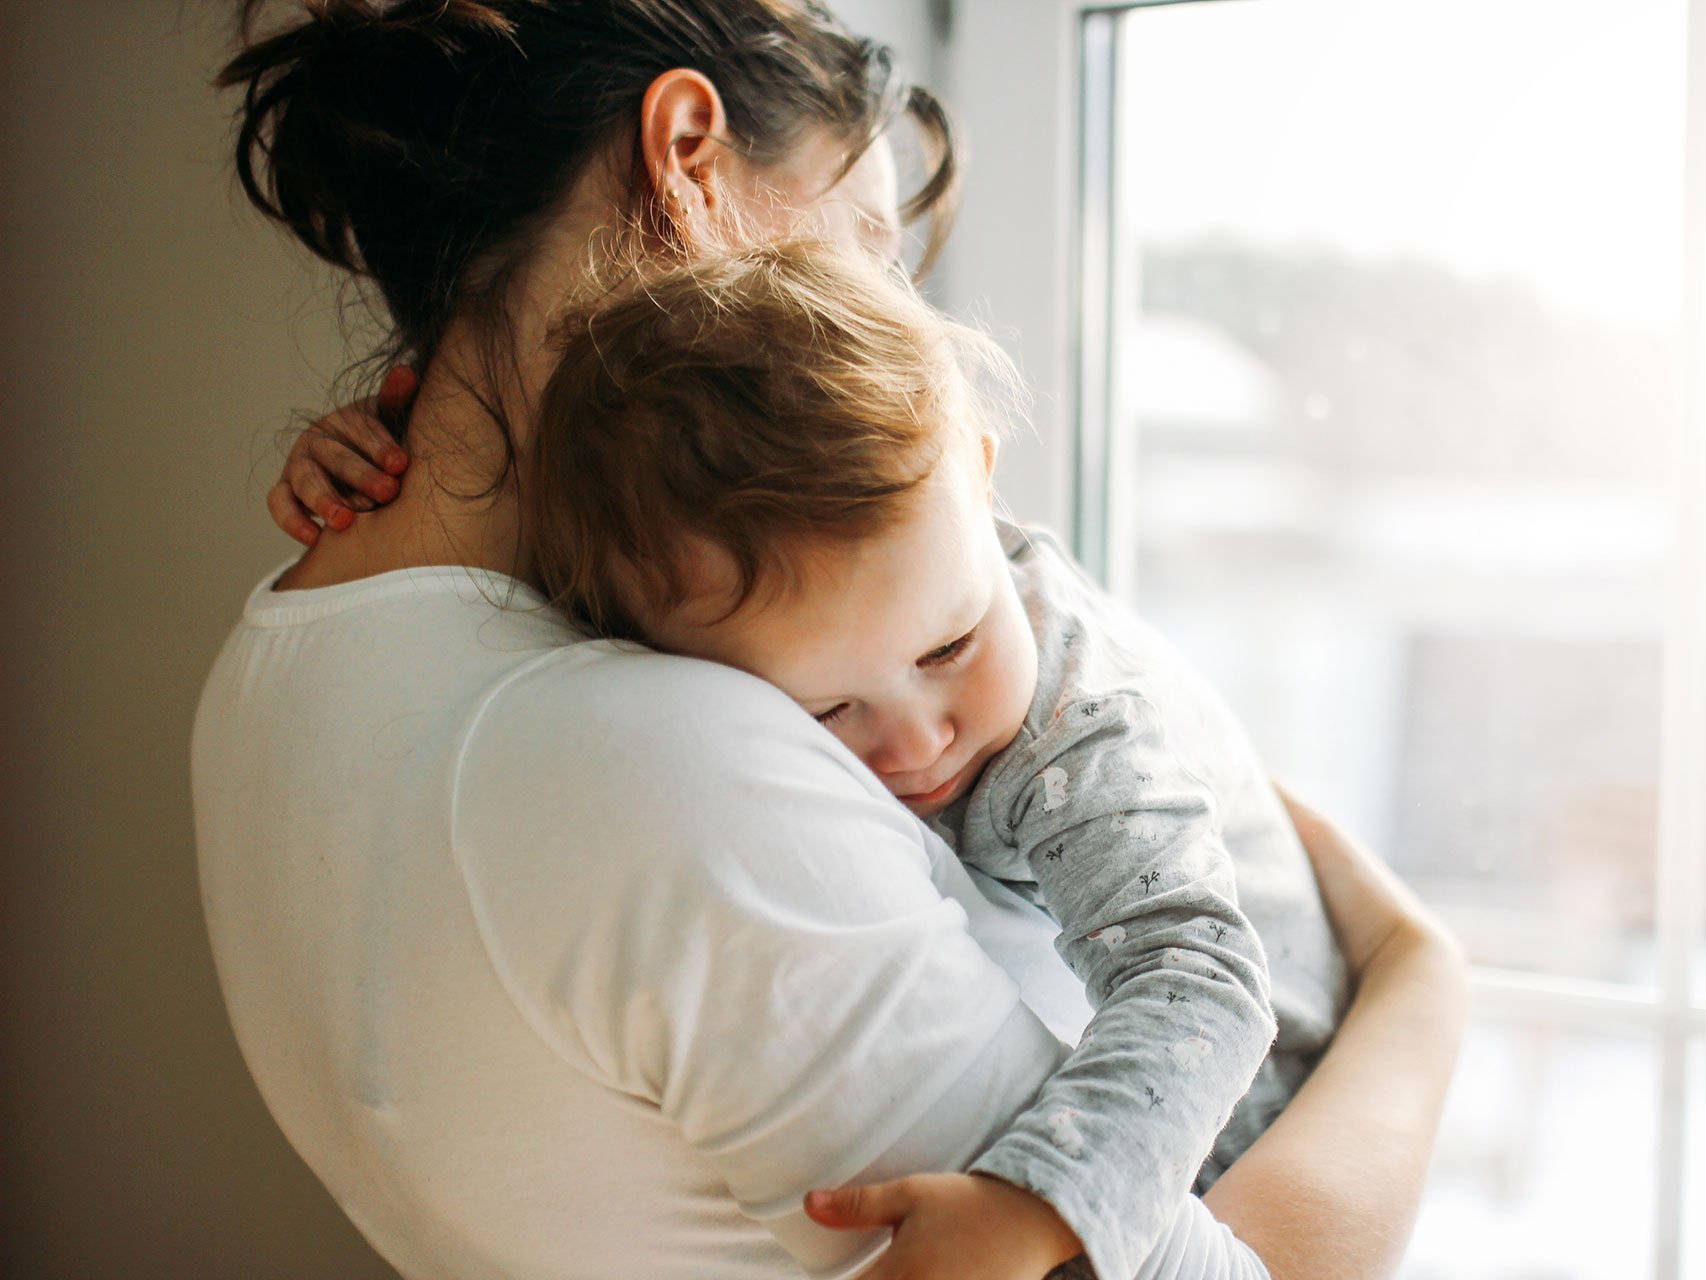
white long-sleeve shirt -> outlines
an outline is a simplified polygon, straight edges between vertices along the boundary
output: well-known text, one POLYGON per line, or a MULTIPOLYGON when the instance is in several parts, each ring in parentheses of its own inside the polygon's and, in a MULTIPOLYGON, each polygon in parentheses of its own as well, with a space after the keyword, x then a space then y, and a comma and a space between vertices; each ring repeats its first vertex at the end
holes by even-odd
MULTIPOLYGON (((883 1246, 883 1237, 823 1231, 802 1216, 807 1188, 965 1165, 1024 1108, 1086 1019, 1081 988, 1051 952, 1052 924, 1020 899, 974 879, 837 741, 777 691, 732 669, 577 639, 518 583, 460 568, 431 567, 308 592, 255 591, 205 686, 192 749, 198 847, 207 920, 230 1016, 249 1067, 283 1131, 366 1236, 405 1276, 547 1280, 627 1274, 712 1280, 851 1275, 883 1246)), ((1184 1200, 1143 1276, 1179 1280, 1260 1277, 1261 1265, 1193 1200, 1184 1200)))

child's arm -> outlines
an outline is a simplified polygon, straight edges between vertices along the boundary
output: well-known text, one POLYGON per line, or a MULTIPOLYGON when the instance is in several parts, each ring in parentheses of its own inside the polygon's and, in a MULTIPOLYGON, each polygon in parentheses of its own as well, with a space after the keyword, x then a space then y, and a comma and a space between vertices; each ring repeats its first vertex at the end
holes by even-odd
POLYGON ((1082 1040, 1026 1111, 971 1168, 1031 1190, 1053 1206, 1078 1235, 1100 1280, 1125 1280, 1147 1256, 1275 1036, 1264 953, 1252 927, 1237 908, 1230 861, 1219 838, 1214 796, 1169 752, 1163 724, 1153 705, 1137 694, 1121 693, 1066 702, 1040 737, 998 762, 990 791, 997 800, 993 817, 1026 856, 1045 902, 1062 929, 1057 947, 1085 985, 1096 1012, 1082 1040))
MULTIPOLYGON (((888 1182, 809 1193, 805 1202, 807 1214, 822 1226, 846 1230, 888 1227, 894 1230, 891 1246, 867 1269, 858 1273, 858 1280, 917 1280, 938 1275, 965 1275, 984 1280, 1095 1280, 1074 1236, 1044 1200, 1000 1180, 960 1174, 917 1174, 888 1182)), ((1271 1280, 1261 1257, 1210 1214, 1201 1200, 1188 1196, 1174 1206, 1160 1242, 1131 1280, 1271 1280)), ((1307 1263, 1323 1253, 1320 1232, 1305 1242, 1281 1226, 1265 1243, 1277 1250, 1288 1246, 1307 1263)), ((1262 1175, 1271 1188, 1284 1187, 1283 1173, 1269 1168, 1262 1175)), ((1327 1248, 1328 1255, 1363 1256, 1363 1251, 1327 1248)), ((1253 1178, 1240 1189, 1259 1195, 1253 1178)), ((1251 1150, 1261 1151, 1263 1138, 1251 1150)))
MULTIPOLYGON (((1461 949, 1389 870, 1324 819, 1287 798, 1287 803, 1320 882, 1324 899, 1354 982, 1354 1000, 1319 1066, 1273 1126, 1258 1138, 1203 1199, 1185 1198, 1137 1280, 1300 1280, 1331 1276, 1387 1276, 1397 1269, 1422 1194, 1431 1151, 1465 1018, 1467 983, 1461 949)), ((840 1227, 897 1226, 895 1246, 861 1280, 916 1276, 901 1240, 907 1220, 925 1214, 934 1174, 814 1195, 807 1210, 821 1224, 840 1227)), ((1077 1262, 1061 1275, 1081 1276, 1077 1262)))

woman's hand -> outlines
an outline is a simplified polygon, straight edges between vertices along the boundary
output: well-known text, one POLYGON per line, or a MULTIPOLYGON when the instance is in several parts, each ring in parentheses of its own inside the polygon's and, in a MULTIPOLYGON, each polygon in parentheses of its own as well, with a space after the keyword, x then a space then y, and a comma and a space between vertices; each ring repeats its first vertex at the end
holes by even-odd
POLYGON ((266 505, 276 524, 288 535, 307 546, 314 546, 321 532, 315 514, 333 531, 348 529, 358 513, 392 501, 401 489, 398 478, 408 467, 409 457, 397 442, 389 425, 404 423, 419 387, 419 377, 409 368, 400 365, 388 372, 377 395, 334 411, 302 432, 293 446, 278 482, 269 491, 266 505))
POLYGON ((841 1229, 895 1228, 892 1246, 858 1280, 1042 1280, 1052 1269, 1083 1251, 1078 1238, 1048 1203, 1031 1192, 993 1177, 955 1173, 915 1175, 889 1182, 808 1193, 804 1201, 808 1216, 823 1226, 841 1229))

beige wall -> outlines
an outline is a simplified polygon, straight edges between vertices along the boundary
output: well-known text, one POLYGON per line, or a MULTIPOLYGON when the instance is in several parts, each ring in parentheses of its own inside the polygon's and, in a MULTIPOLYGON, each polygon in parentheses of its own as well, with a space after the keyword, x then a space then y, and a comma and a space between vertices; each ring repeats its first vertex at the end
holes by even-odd
MULTIPOLYGON (((236 196, 228 174, 226 102, 209 90, 233 0, 0 0, 0 591, 10 608, 0 655, 6 699, 0 730, 0 974, 0 1273, 12 1280, 389 1276, 273 1128, 243 1068, 223 1015, 198 910, 187 785, 187 739, 199 683, 247 590, 291 549, 266 521, 260 502, 291 407, 320 405, 340 352, 328 296, 236 196)), ((849 17, 903 40, 922 38, 921 2, 869 0, 848 5, 849 17)))
POLYGON ((204 0, 0 0, 0 450, 0 525, 6 602, 3 859, 4 1077, 0 1086, 0 1274, 16 1279, 389 1276, 273 1128, 242 1066, 223 1015, 199 916, 187 787, 187 738, 199 683, 248 588, 290 549, 264 519, 258 499, 290 407, 317 404, 339 349, 324 297, 307 288, 302 267, 234 196, 228 173, 225 106, 208 88, 232 6, 204 0))

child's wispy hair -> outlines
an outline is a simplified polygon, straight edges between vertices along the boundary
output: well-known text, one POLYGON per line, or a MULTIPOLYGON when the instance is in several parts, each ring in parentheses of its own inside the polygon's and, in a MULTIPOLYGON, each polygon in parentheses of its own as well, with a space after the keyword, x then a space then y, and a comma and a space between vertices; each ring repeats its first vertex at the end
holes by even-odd
POLYGON ((798 240, 639 269, 595 299, 571 306, 555 328, 558 364, 538 405, 523 489, 525 532, 534 575, 555 604, 595 635, 643 639, 647 620, 666 616, 697 590, 692 571, 706 549, 721 554, 732 571, 723 617, 735 612, 760 589, 786 589, 802 552, 858 541, 891 527, 949 449, 968 438, 995 432, 1018 382, 1010 364, 992 339, 940 316, 899 274, 824 242, 798 240))

